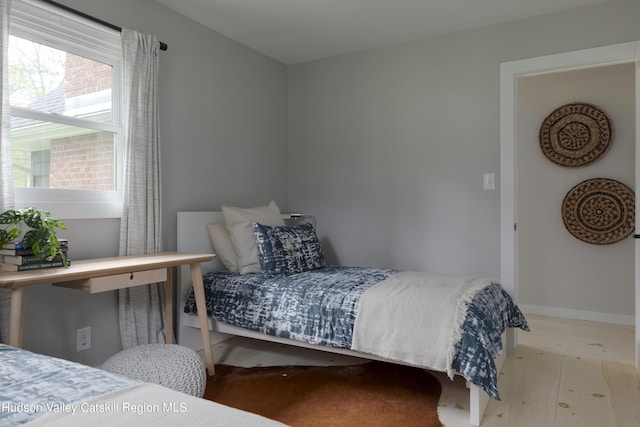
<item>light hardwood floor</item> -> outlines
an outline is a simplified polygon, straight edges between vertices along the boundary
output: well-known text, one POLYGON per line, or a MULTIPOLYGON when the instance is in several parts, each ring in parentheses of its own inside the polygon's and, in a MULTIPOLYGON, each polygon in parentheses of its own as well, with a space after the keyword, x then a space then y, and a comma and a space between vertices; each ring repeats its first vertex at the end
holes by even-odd
MULTIPOLYGON (((519 332, 519 346, 508 351, 506 360, 500 375, 499 384, 502 400, 490 402, 481 425, 485 427, 515 427, 519 426, 554 427, 578 426, 583 427, 640 426, 640 381, 633 365, 634 355, 634 327, 554 318, 528 314, 527 318, 532 332, 519 332)), ((364 360, 334 354, 241 338, 233 338, 214 346, 215 362, 241 366, 353 364, 364 360)), ((443 386, 439 407, 439 417, 446 427, 468 426, 468 395, 465 382, 460 376, 451 381, 442 373, 434 372, 443 386)))

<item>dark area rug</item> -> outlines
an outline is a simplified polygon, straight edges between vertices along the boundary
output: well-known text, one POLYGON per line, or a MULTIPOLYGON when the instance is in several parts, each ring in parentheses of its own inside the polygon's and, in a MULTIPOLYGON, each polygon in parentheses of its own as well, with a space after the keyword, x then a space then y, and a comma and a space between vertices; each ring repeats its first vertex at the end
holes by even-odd
POLYGON ((378 362, 369 362, 361 365, 317 367, 264 367, 242 368, 216 364, 216 375, 209 378, 204 398, 280 421, 293 427, 320 426, 401 426, 442 427, 436 412, 442 386, 434 376, 421 369, 378 362))

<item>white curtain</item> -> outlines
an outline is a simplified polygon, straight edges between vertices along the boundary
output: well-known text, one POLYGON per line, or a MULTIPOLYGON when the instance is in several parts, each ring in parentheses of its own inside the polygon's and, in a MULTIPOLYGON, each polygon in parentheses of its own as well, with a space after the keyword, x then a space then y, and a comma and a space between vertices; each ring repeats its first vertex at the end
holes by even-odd
MULTIPOLYGON (((162 248, 161 190, 157 80, 159 64, 159 42, 155 37, 141 34, 132 30, 122 29, 124 66, 123 85, 125 149, 124 166, 123 209, 120 234, 120 255, 136 255, 160 252, 162 248)), ((119 291, 119 312, 122 344, 124 349, 140 344, 164 342, 164 292, 162 284, 153 284, 119 291)))
MULTIPOLYGON (((2 78, 2 87, 0 93, 0 101, 1 105, 0 118, 0 212, 14 208, 13 178, 11 154, 10 125, 9 102, 8 69, 9 16, 11 5, 11 0, 0 0, 0 36, 2 48, 0 71, 2 78)), ((10 291, 6 289, 0 289, 0 342, 8 342, 10 299, 10 291)))

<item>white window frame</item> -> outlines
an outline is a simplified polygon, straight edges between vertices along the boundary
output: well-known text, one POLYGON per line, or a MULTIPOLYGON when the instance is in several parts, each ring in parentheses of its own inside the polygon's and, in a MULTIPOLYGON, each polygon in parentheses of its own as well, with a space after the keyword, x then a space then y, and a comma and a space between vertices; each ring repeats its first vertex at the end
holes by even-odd
MULTIPOLYGON (((47 189, 39 188, 14 188, 15 202, 16 208, 34 206, 51 212, 54 217, 66 219, 83 218, 120 218, 122 213, 122 193, 124 146, 124 134, 122 122, 122 52, 120 32, 93 22, 51 5, 35 0, 13 0, 10 19, 10 34, 19 37, 107 64, 112 66, 112 109, 113 123, 101 123, 68 116, 55 115, 56 123, 112 132, 116 135, 116 191, 47 189)), ((11 107, 11 114, 19 112, 21 117, 50 122, 53 115, 15 107, 11 107)))

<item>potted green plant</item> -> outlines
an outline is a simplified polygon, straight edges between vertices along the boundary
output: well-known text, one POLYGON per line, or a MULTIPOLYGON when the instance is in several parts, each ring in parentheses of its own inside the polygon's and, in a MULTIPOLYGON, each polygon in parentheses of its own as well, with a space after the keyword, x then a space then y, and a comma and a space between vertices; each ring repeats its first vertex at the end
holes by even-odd
POLYGON ((0 228, 0 248, 6 244, 17 240, 22 234, 21 242, 24 248, 31 248, 35 256, 43 260, 51 259, 57 255, 61 257, 65 267, 68 266, 68 261, 65 253, 62 251, 60 242, 57 236, 57 230, 65 230, 67 226, 61 221, 51 217, 50 212, 32 207, 28 207, 17 210, 7 210, 0 214, 0 226, 5 225, 5 228, 0 228), (29 229, 22 236, 23 230, 20 228, 22 224, 26 225, 29 229))

